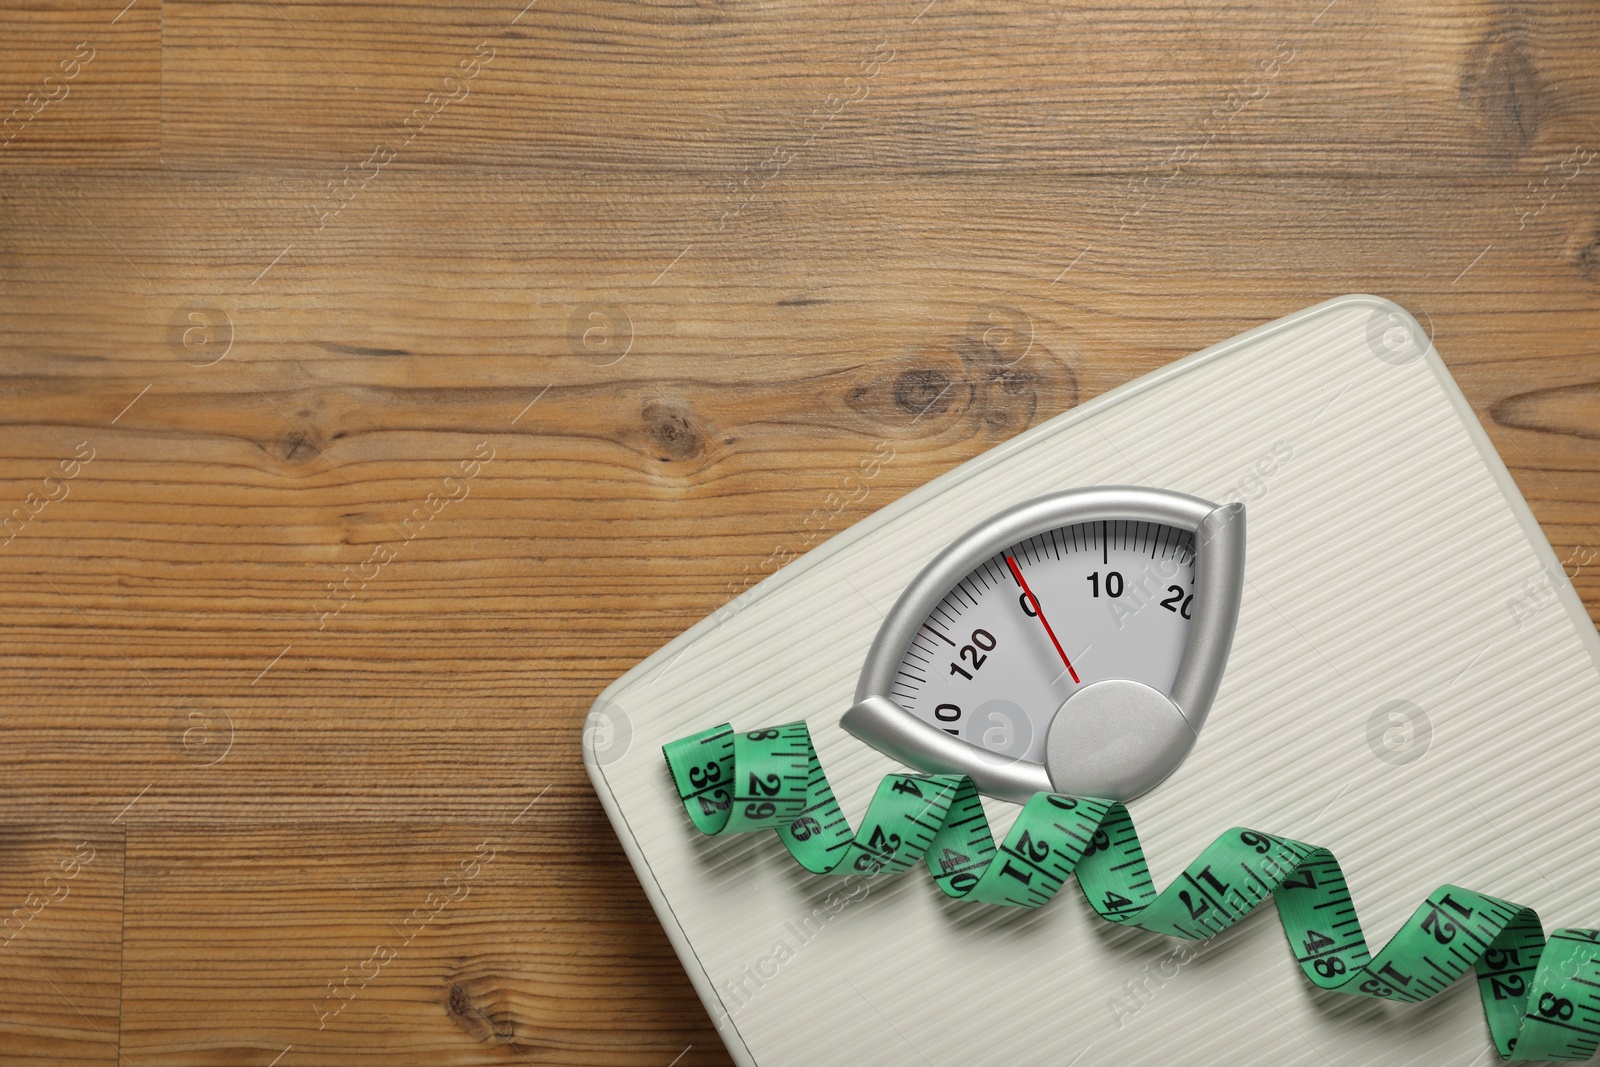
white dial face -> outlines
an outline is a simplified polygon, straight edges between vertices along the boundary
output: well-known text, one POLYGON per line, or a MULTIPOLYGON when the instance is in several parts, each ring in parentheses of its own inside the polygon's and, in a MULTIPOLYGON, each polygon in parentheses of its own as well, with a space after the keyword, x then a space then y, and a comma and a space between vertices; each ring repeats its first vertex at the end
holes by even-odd
POLYGON ((1193 608, 1194 568, 1193 534, 1171 526, 1135 521, 1097 521, 1061 527, 1029 538, 991 557, 954 586, 924 621, 900 665, 889 695, 913 715, 980 747, 1020 759, 1043 761, 1047 727, 1060 705, 1082 685, 1111 678, 1133 679, 1169 693, 1186 645, 1193 608))

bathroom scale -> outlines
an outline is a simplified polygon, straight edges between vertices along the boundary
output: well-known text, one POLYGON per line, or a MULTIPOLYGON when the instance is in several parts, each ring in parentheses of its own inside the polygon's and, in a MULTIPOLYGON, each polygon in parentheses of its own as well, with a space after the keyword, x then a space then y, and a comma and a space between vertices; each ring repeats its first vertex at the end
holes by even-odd
POLYGON ((1515 1052, 1586 1057, 1600 1029, 1600 813, 1592 791, 1600 758, 1600 636, 1493 446, 1418 322, 1394 302, 1358 294, 1330 300, 1210 347, 1048 420, 904 496, 778 571, 629 671, 597 699, 582 736, 588 773, 637 876, 729 1052, 740 1065, 885 1064, 1474 1064, 1515 1052))

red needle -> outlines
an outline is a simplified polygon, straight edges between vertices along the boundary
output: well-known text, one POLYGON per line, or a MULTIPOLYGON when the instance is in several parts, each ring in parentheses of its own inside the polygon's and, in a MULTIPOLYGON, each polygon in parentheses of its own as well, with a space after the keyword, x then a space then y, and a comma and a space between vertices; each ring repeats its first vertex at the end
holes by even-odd
POLYGON ((1074 683, 1081 683, 1066 654, 1044 615, 1039 602, 1028 586, 1020 570, 1013 557, 1007 555, 1005 558, 1012 573, 1026 597, 1033 607, 1035 614, 1044 627, 1058 653, 1061 657, 1074 683))

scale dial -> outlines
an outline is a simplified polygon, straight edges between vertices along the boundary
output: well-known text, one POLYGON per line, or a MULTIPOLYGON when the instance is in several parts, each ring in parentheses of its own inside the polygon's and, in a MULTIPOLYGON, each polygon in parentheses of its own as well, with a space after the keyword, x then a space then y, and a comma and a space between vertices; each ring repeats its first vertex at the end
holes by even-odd
POLYGON ((845 729, 906 764, 930 773, 965 773, 988 795, 1024 802, 1040 790, 1125 801, 1148 790, 1173 771, 1192 748, 1215 696, 1232 642, 1243 588, 1245 522, 1243 504, 1218 505, 1180 492, 1146 487, 1106 486, 1061 491, 1016 505, 975 526, 936 555, 906 588, 880 628, 862 670, 854 704, 840 722, 845 729))
POLYGON ((1130 679, 1169 694, 1187 642, 1194 606, 1194 537, 1190 531, 1154 522, 1103 520, 1053 528, 1004 548, 962 577, 927 615, 899 665, 888 695, 913 715, 941 731, 1000 755, 1043 763, 1048 727, 1062 703, 1087 684, 1106 679, 1130 679))

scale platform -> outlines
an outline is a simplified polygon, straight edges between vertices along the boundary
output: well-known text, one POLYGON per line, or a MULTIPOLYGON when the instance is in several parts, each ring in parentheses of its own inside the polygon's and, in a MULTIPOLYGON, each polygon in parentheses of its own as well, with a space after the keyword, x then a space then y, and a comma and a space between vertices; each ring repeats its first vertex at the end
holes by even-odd
MULTIPOLYGON (((1465 979, 1422 1005, 1391 1004, 1318 991, 1301 974, 1270 905, 1210 941, 1185 942, 1102 922, 1072 884, 1034 912, 946 899, 921 868, 879 879, 808 875, 771 832, 704 838, 686 816, 660 752, 664 743, 727 721, 740 731, 805 719, 840 805, 856 827, 882 775, 906 769, 840 729, 870 644, 901 591, 950 540, 978 519, 1050 491, 1093 485, 1149 485, 1246 506, 1249 534, 1235 641, 1204 731, 1175 774, 1130 804, 1158 888, 1229 827, 1246 826, 1328 847, 1341 859, 1370 945, 1380 947, 1433 889, 1450 882, 1538 909, 1545 928, 1600 925, 1600 704, 1600 636, 1474 413, 1414 318, 1392 302, 1356 294, 1328 301, 1203 350, 1039 425, 907 495, 800 558, 692 628, 607 688, 592 710, 584 747, 591 779, 655 910, 734 1059, 745 1067, 1168 1064, 1481 1064, 1495 1061, 1475 983, 1465 979)), ((998 837, 1019 808, 984 798, 998 837)))

